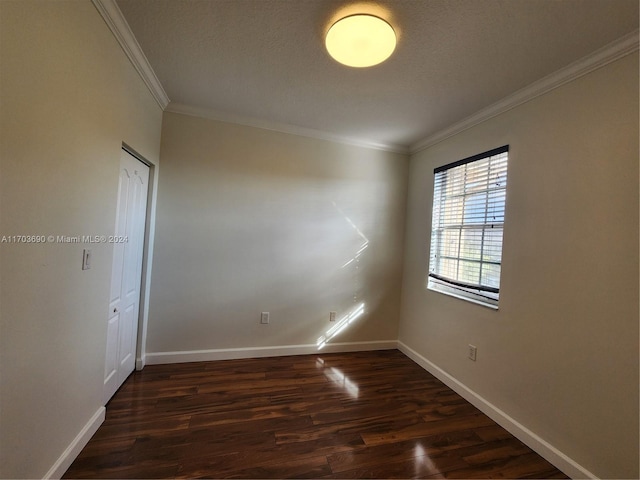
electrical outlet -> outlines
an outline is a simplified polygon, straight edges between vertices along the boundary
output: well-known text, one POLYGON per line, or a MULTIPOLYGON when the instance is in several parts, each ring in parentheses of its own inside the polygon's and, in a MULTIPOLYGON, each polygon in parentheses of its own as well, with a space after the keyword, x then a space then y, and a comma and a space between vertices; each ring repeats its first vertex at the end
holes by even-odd
POLYGON ((260 323, 263 324, 268 324, 270 323, 269 312, 262 312, 261 314, 260 323))
POLYGON ((336 320, 337 311, 330 311, 329 317, 329 321, 333 322, 334 321, 336 320))
POLYGON ((477 351, 477 347, 473 345, 469 344, 468 347, 468 358, 473 361, 476 361, 477 351))

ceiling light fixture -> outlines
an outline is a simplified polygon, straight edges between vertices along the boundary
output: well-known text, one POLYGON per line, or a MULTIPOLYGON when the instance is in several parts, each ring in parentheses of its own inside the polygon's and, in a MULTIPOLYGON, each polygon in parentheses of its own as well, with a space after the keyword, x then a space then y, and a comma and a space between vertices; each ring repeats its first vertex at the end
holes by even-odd
POLYGON ((366 14, 357 14, 345 17, 333 24, 326 35, 325 44, 330 55, 338 62, 351 67, 367 67, 379 64, 387 59, 395 51, 396 41, 396 33, 389 23, 378 17, 366 14))

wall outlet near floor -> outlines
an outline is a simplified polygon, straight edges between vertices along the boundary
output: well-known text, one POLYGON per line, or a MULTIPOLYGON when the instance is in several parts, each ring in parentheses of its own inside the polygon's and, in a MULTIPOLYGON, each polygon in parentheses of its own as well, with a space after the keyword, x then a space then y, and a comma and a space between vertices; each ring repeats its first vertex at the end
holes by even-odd
POLYGON ((331 321, 332 322, 336 320, 337 311, 330 311, 329 316, 329 321, 331 321))
POLYGON ((473 361, 476 361, 477 351, 477 347, 473 345, 469 344, 468 347, 468 358, 473 361))
POLYGON ((260 321, 261 324, 268 324, 270 323, 270 319, 269 316, 270 316, 269 312, 261 312, 261 316, 260 321))

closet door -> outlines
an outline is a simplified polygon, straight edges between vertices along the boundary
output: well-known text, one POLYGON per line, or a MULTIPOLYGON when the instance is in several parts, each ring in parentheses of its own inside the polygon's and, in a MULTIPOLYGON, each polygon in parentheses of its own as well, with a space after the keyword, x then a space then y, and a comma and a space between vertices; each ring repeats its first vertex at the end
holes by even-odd
POLYGON ((108 401, 135 368, 135 363, 144 243, 149 175, 149 167, 124 150, 122 150, 119 181, 112 270, 107 336, 104 388, 104 402, 108 401))

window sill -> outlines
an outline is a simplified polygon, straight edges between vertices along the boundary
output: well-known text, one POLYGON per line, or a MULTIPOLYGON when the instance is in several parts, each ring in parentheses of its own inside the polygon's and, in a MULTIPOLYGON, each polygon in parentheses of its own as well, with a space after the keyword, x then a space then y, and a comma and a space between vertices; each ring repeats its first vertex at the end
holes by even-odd
POLYGON ((492 300, 485 300, 480 297, 470 293, 463 292, 439 283, 429 280, 426 289, 439 293, 473 303, 493 310, 499 310, 497 300, 494 304, 492 300))

